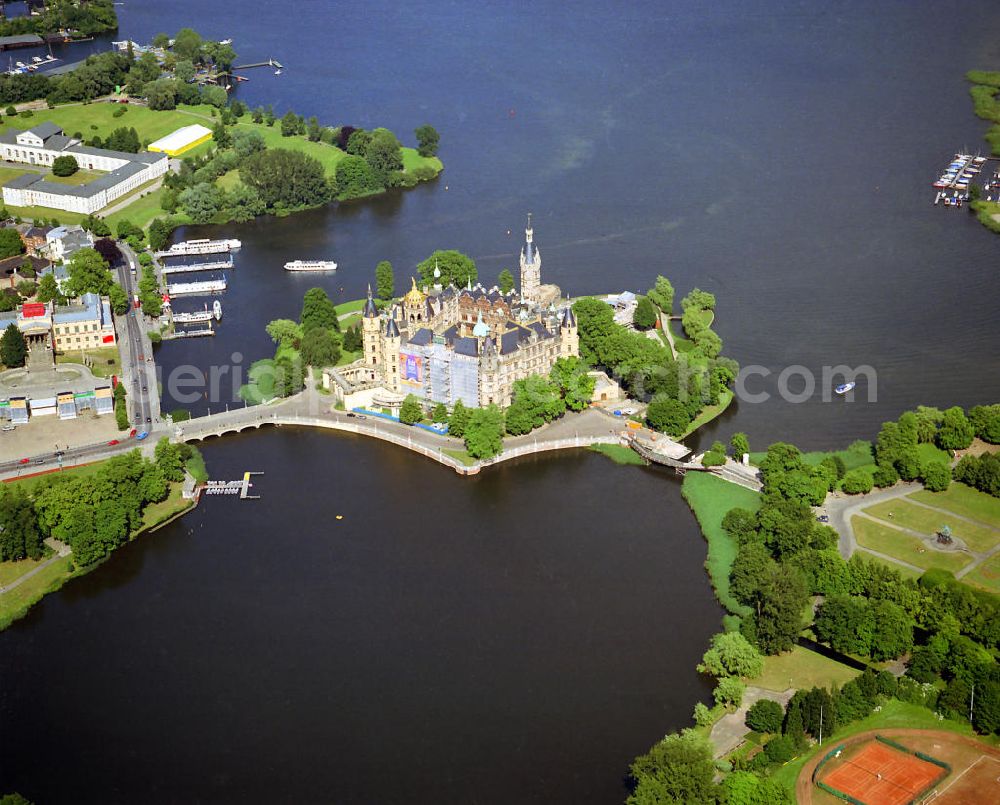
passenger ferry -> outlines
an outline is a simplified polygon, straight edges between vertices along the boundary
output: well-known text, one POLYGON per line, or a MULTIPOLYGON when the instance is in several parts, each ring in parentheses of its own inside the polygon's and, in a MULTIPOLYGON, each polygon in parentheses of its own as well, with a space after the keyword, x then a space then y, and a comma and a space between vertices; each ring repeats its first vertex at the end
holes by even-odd
POLYGON ((224 275, 223 278, 214 280, 182 283, 168 284, 167 289, 168 295, 172 297, 182 295, 212 294, 225 291, 227 287, 227 281, 224 275))
POLYGON ((311 272, 334 271, 337 269, 337 263, 333 261, 326 261, 316 260, 310 261, 296 260, 284 263, 284 270, 292 272, 311 272))
POLYGON ((196 239, 174 244, 166 252, 159 252, 163 256, 196 255, 219 253, 226 253, 239 250, 243 244, 237 239, 223 239, 219 240, 201 239, 196 239))

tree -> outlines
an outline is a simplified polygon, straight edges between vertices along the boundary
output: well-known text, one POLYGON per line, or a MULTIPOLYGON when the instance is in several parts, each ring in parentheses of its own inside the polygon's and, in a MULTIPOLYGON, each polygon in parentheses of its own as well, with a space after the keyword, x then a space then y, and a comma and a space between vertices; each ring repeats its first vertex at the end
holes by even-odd
POLYGON ((195 31, 188 27, 180 29, 174 38, 173 51, 178 59, 185 59, 193 62, 197 62, 201 59, 202 53, 202 48, 204 43, 201 36, 195 31))
POLYGON ((670 314, 672 310, 674 295, 674 290, 672 285, 668 279, 661 275, 657 277, 653 288, 648 291, 647 296, 651 301, 665 313, 670 314))
POLYGON ((174 77, 178 80, 187 83, 191 82, 194 78, 196 72, 193 62, 187 59, 180 59, 175 63, 174 70, 174 77))
POLYGON ((302 337, 302 327, 296 322, 289 319, 277 319, 272 321, 266 326, 265 330, 275 343, 281 344, 288 342, 292 347, 297 347, 302 337))
POLYGON ((212 128, 212 138, 216 146, 221 149, 229 148, 232 144, 232 138, 226 125, 221 121, 212 128))
POLYGON ((848 472, 844 477, 841 486, 842 490, 848 494, 865 494, 871 491, 873 484, 873 480, 872 475, 860 468, 858 468, 848 472))
POLYGON ((736 677, 725 677, 720 679, 713 693, 713 697, 718 705, 739 707, 745 692, 745 684, 736 677))
POLYGON ((130 305, 128 297, 123 288, 117 284, 113 284, 108 292, 109 301, 114 312, 118 315, 124 315, 128 312, 130 305))
POLYGON ((903 655, 912 649, 914 641, 913 635, 914 621, 901 606, 887 600, 877 600, 871 605, 874 628, 870 654, 875 661, 889 660, 903 655))
POLYGON ((230 191, 223 193, 222 205, 228 212, 233 220, 237 222, 246 222, 266 212, 266 206, 256 190, 238 182, 230 191))
POLYGON ((631 764, 630 771, 634 786, 626 805, 664 805, 671 803, 690 805, 706 805, 717 802, 718 787, 714 780, 716 771, 714 764, 712 746, 708 739, 690 730, 686 730, 681 733, 668 735, 631 764))
POLYGON ((429 284, 435 282, 434 273, 436 266, 440 271, 440 281, 444 286, 453 285, 459 288, 465 288, 469 282, 476 282, 478 275, 476 264, 472 258, 456 250, 436 250, 427 258, 418 264, 417 268, 424 283, 429 284))
POLYGON ((464 437, 467 452, 474 458, 479 459, 491 458, 499 454, 502 450, 502 439, 504 431, 504 415, 496 405, 491 405, 486 408, 477 408, 472 412, 465 430, 464 437))
POLYGON ((566 405, 562 398, 558 384, 538 375, 532 375, 527 378, 513 382, 513 401, 506 413, 506 424, 507 432, 513 435, 522 435, 562 415, 565 411, 566 405))
POLYGON ((423 408, 418 398, 412 394, 408 394, 403 403, 400 410, 400 422, 407 425, 412 425, 420 421, 423 417, 423 408))
POLYGON ((658 318, 652 302, 645 296, 640 296, 633 314, 633 323, 636 328, 640 330, 647 330, 651 328, 655 325, 658 318))
POLYGON ((781 732, 784 715, 784 710, 778 702, 768 699, 761 699, 754 703, 748 710, 745 720, 746 725, 751 729, 760 733, 777 733, 781 732))
POLYGON ((339 320, 335 307, 324 289, 315 287, 308 290, 303 297, 303 305, 300 319, 303 335, 308 334, 311 330, 319 328, 339 331, 340 327, 339 320))
POLYGON ((171 110, 176 108, 178 89, 178 82, 172 79, 160 78, 146 84, 143 90, 149 108, 153 110, 171 110))
POLYGON ((949 466, 943 462, 939 461, 929 461, 924 466, 922 472, 923 483, 926 489, 933 492, 939 492, 944 491, 949 487, 951 480, 951 470, 949 466))
POLYGON ((440 135, 434 127, 428 124, 415 128, 415 134, 418 145, 418 153, 424 157, 431 157, 436 156, 439 144, 440 135))
POLYGON ((130 153, 138 153, 141 149, 141 141, 135 128, 120 127, 114 130, 109 136, 105 144, 105 148, 130 153))
POLYGON ((172 229, 162 218, 154 218, 149 226, 148 233, 148 241, 150 246, 155 252, 164 249, 170 236, 172 229))
POLYGON ((730 445, 736 458, 741 461, 743 455, 750 452, 750 447, 748 438, 746 434, 742 432, 738 432, 733 434, 730 441, 730 445))
POLYGON ((381 191, 384 187, 368 163, 363 157, 350 155, 338 161, 335 172, 335 176, 338 199, 347 200, 357 198, 381 191))
POLYGON ((596 378, 588 373, 586 365, 576 356, 557 359, 550 373, 550 379, 557 384, 567 409, 577 412, 584 410, 590 403, 593 396, 596 378))
POLYGON ((497 284, 501 292, 505 294, 510 292, 514 288, 515 282, 514 278, 510 270, 505 268, 499 273, 497 284))
POLYGON ((828 643, 837 651, 866 655, 871 653, 875 630, 874 615, 867 599, 859 596, 836 595, 828 596, 817 612, 815 623, 815 631, 820 640, 828 643))
POLYGON ((227 103, 228 96, 224 88, 217 86, 213 86, 209 85, 202 88, 201 93, 201 99, 206 103, 220 109, 227 103))
POLYGON ((58 284, 53 273, 49 272, 42 276, 39 282, 36 292, 36 298, 38 302, 47 303, 51 301, 57 304, 61 304, 64 300, 60 291, 59 292, 58 284))
POLYGON ((758 596, 758 589, 768 570, 776 564, 767 549, 762 542, 753 541, 742 544, 738 550, 730 571, 730 591, 737 601, 747 606, 753 606, 758 596))
POLYGON ((63 155, 55 158, 52 165, 52 172, 55 176, 62 177, 66 177, 71 176, 79 171, 79 165, 76 159, 71 155, 63 155))
POLYGON ((699 288, 695 288, 681 301, 682 309, 686 312, 691 309, 704 310, 714 310, 716 302, 714 295, 709 292, 703 291, 699 288))
POLYGON ((0 338, 0 362, 7 368, 20 367, 24 365, 28 352, 26 340, 15 323, 10 323, 0 338))
POLYGON ((448 420, 449 426, 449 434, 458 438, 464 438, 465 432, 471 417, 471 411, 465 407, 461 399, 458 399, 453 406, 452 412, 448 420))
POLYGON ((969 412, 969 419, 978 437, 984 441, 993 444, 1000 444, 1000 404, 982 405, 971 408, 969 412))
POLYGON ((330 200, 331 188, 321 163, 316 159, 301 152, 282 149, 269 149, 249 156, 240 168, 240 177, 243 182, 257 191, 268 209, 295 209, 323 204, 330 200))
POLYGON ((791 566, 776 564, 765 568, 752 601, 755 608, 755 621, 758 645, 766 654, 774 654, 791 649, 803 625, 803 614, 809 595, 801 572, 791 566))
POLYGON ((154 461, 166 480, 175 482, 183 480, 184 470, 181 446, 171 444, 167 437, 163 437, 157 442, 154 453, 154 461))
POLYGON ((316 117, 312 116, 308 121, 307 132, 307 137, 310 142, 319 142, 321 138, 321 128, 316 117))
POLYGON ((724 794, 724 802, 728 805, 791 805, 790 793, 778 782, 768 779, 764 779, 750 771, 734 771, 724 777, 721 784, 724 794))
POLYGON ((371 138, 371 134, 363 129, 359 128, 351 131, 348 135, 345 149, 348 154, 363 157, 371 138))
POLYGON ((301 340, 300 351, 303 364, 317 368, 333 366, 339 361, 341 354, 341 340, 334 332, 329 329, 321 327, 315 327, 305 332, 301 340))
POLYGON ((381 300, 388 301, 392 299, 394 294, 394 275, 391 263, 387 260, 382 260, 377 265, 375 270, 376 282, 376 294, 381 300))
POLYGON ((16 229, 9 227, 0 228, 0 259, 3 259, 25 253, 26 249, 25 245, 16 229))
POLYGON ((646 417, 647 423, 654 429, 672 436, 679 437, 684 433, 690 423, 690 416, 685 405, 678 400, 660 397, 654 399, 647 408, 646 417))
POLYGON ((68 272, 69 276, 65 284, 65 292, 68 297, 76 297, 88 292, 107 295, 113 282, 112 275, 108 268, 108 264, 104 259, 95 249, 87 247, 80 249, 73 254, 68 263, 68 272))
POLYGON ((433 422, 438 423, 447 423, 448 419, 448 414, 447 407, 442 403, 438 403, 433 409, 431 417, 433 422))
POLYGON ((263 136, 260 132, 252 129, 238 129, 232 132, 231 137, 233 150, 236 154, 240 162, 248 158, 254 154, 264 151, 266 146, 263 136))
POLYGON ((277 396, 286 397, 298 392, 304 387, 304 374, 301 361, 286 354, 280 354, 273 360, 274 382, 274 391, 277 396))
POLYGON ((715 635, 712 639, 711 647, 706 651, 698 668, 699 672, 708 673, 717 677, 731 676, 752 678, 760 675, 763 669, 763 659, 758 650, 744 636, 737 632, 724 632, 715 635))
POLYGON ((220 190, 214 183, 202 182, 186 189, 180 194, 179 201, 195 224, 205 224, 211 222, 219 211, 222 199, 220 190))
POLYGON ((944 450, 957 450, 967 448, 971 443, 975 435, 974 428, 967 418, 963 410, 957 405, 944 411, 940 428, 937 435, 938 445, 944 450))
POLYGON ((343 341, 343 351, 351 353, 356 353, 361 351, 363 347, 363 338, 360 325, 355 325, 354 327, 350 327, 344 332, 343 341))
POLYGON ((392 174, 403 169, 403 150, 395 134, 387 129, 378 128, 374 130, 368 144, 365 148, 365 160, 382 182, 382 184, 386 184, 392 174))
POLYGON ((119 383, 114 390, 116 424, 119 431, 127 430, 129 426, 129 422, 126 398, 126 391, 123 383, 119 383))

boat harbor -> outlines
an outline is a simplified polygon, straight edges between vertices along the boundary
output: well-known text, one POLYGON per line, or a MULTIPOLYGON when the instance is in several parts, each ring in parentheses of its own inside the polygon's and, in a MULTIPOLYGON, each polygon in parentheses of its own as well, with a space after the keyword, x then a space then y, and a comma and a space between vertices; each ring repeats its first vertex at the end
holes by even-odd
POLYGON ((173 313, 172 320, 174 324, 189 324, 204 323, 213 321, 220 321, 222 316, 222 307, 219 301, 215 299, 211 311, 206 304, 204 311, 197 311, 177 313, 173 313))
POLYGON ((163 341, 199 337, 214 336, 215 332, 214 328, 210 327, 193 330, 186 330, 176 331, 172 333, 166 333, 161 336, 163 341))

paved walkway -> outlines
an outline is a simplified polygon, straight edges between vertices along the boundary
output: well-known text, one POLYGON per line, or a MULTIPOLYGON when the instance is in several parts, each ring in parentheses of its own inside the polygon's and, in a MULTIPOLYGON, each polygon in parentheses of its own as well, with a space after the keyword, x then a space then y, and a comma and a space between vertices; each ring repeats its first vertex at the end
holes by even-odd
POLYGON ((823 505, 816 508, 817 514, 827 514, 830 519, 829 524, 840 534, 839 551, 846 561, 858 547, 851 522, 851 518, 865 508, 884 501, 902 497, 923 487, 917 483, 901 483, 891 488, 859 496, 849 496, 842 493, 833 493, 829 495, 823 505))
POLYGON ((4 594, 16 588, 58 560, 72 553, 71 548, 63 542, 50 537, 43 541, 46 545, 55 551, 54 555, 44 562, 21 576, 15 579, 9 584, 5 586, 0 586, 0 595, 4 594))
POLYGON ((778 692, 754 686, 747 686, 744 695, 741 706, 736 711, 725 716, 713 725, 710 735, 714 748, 714 757, 719 758, 729 753, 739 746, 751 730, 745 723, 746 714, 750 707, 759 700, 768 699, 778 702, 784 708, 794 693, 794 689, 778 692))

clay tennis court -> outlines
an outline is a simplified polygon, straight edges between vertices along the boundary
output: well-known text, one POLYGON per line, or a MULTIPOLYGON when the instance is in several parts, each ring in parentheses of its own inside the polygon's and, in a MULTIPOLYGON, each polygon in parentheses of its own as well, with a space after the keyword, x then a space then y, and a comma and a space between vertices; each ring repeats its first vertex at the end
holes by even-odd
POLYGON ((831 761, 829 771, 824 771, 819 778, 822 782, 868 805, 906 805, 948 774, 945 769, 882 743, 875 741, 865 742, 859 749, 848 750, 840 758, 831 761))
MULTIPOLYGON (((950 765, 953 773, 936 781, 932 789, 922 801, 921 805, 965 805, 1000 802, 1000 749, 981 742, 972 737, 944 731, 908 728, 891 728, 857 734, 844 741, 845 751, 841 758, 853 758, 855 752, 872 743, 877 734, 899 742, 912 751, 920 751, 950 765)), ((802 805, 842 805, 843 800, 817 787, 812 778, 814 771, 825 753, 818 753, 803 767, 796 784, 796 801, 802 805)), ((828 782, 827 774, 834 772, 842 765, 838 759, 829 762, 819 775, 821 780, 828 782)), ((872 805, 909 800, 874 800, 854 794, 858 801, 872 805)))

